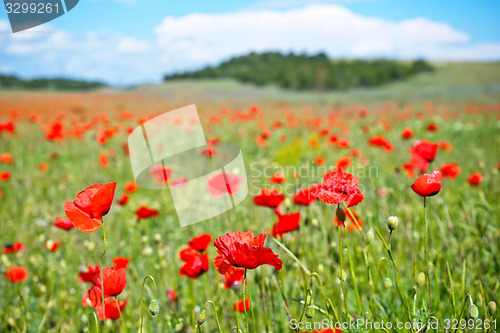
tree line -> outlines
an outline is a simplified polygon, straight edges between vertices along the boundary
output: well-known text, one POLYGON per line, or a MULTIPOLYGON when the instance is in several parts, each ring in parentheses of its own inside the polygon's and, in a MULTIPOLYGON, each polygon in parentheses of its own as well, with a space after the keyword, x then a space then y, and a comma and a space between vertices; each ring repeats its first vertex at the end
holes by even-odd
POLYGON ((393 81, 402 80, 418 73, 432 71, 433 67, 426 61, 422 59, 411 61, 400 61, 384 59, 368 60, 331 60, 323 53, 312 55, 288 53, 284 54, 278 52, 252 53, 246 55, 234 57, 216 66, 207 66, 200 70, 177 73, 164 76, 164 81, 183 79, 216 78, 233 78, 239 81, 259 85, 274 84, 284 88, 288 88, 300 90, 327 90, 346 89, 358 87, 369 87, 382 85, 393 81))
POLYGON ((0 89, 30 89, 37 90, 35 89, 48 90, 87 90, 105 87, 108 85, 98 81, 90 81, 78 80, 63 78, 46 78, 28 79, 24 79, 11 75, 0 75, 0 89))

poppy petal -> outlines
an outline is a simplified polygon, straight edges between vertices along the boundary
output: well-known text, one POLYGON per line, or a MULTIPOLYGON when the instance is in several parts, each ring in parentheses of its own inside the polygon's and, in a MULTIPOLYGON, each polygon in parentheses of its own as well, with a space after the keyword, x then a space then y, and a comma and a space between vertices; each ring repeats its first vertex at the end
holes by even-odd
POLYGON ((64 208, 66 214, 73 224, 75 228, 83 232, 89 233, 95 231, 100 228, 102 222, 102 218, 91 218, 84 212, 72 202, 69 201, 65 203, 64 208))

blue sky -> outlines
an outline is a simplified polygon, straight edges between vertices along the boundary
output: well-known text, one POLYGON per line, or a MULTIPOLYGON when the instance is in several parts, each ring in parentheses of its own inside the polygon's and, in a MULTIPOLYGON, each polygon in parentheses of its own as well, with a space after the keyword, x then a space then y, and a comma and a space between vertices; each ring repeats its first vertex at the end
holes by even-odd
POLYGON ((404 59, 423 57, 433 60, 472 60, 485 61, 500 60, 500 1, 431 0, 321 0, 317 1, 293 0, 227 1, 103 0, 82 0, 72 11, 42 26, 14 34, 10 32, 5 9, 0 7, 0 72, 17 74, 26 77, 53 75, 98 79, 117 84, 127 84, 159 81, 163 73, 197 68, 209 64, 215 64, 231 56, 252 51, 277 50, 313 53, 325 50, 331 57, 358 58, 382 57, 404 59))

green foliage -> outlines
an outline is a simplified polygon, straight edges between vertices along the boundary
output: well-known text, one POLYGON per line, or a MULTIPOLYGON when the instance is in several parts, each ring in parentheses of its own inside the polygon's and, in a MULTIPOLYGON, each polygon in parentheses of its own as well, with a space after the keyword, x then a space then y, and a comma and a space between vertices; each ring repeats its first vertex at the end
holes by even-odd
POLYGON ((433 67, 424 60, 417 60, 413 62, 404 62, 384 59, 372 60, 331 60, 323 53, 310 56, 303 54, 296 55, 292 53, 284 54, 276 52, 267 52, 258 54, 253 52, 247 55, 234 57, 215 67, 209 66, 197 71, 180 73, 164 76, 165 81, 178 79, 195 78, 234 78, 240 81, 259 85, 274 84, 284 88, 289 88, 299 90, 320 90, 347 89, 355 87, 368 87, 377 86, 394 81, 404 79, 418 73, 432 71, 433 67))
POLYGON ((87 81, 62 78, 54 78, 46 79, 48 78, 29 79, 31 80, 22 79, 12 75, 0 75, 0 89, 18 89, 41 90, 88 90, 106 87, 107 85, 98 81, 87 81))

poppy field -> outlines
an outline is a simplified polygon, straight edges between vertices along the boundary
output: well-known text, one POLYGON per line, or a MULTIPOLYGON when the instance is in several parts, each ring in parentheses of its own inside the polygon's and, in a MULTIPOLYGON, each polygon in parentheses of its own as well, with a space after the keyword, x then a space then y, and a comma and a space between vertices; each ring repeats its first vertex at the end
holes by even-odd
MULTIPOLYGON (((140 188, 135 182, 130 165, 127 139, 132 130, 153 117, 189 104, 164 100, 153 94, 96 92, 0 95, 0 214, 2 223, 0 265, 0 332, 447 332, 493 332, 499 329, 500 255, 500 104, 422 102, 365 104, 241 103, 236 105, 208 102, 196 105, 209 145, 202 153, 207 160, 216 155, 218 142, 234 142, 240 147, 246 164, 248 195, 244 201, 224 214, 181 228, 169 191, 140 188)), ((227 174, 208 182, 207 188, 213 196, 236 193, 246 180, 227 174)), ((159 182, 184 186, 178 169, 151 170, 159 182)), ((190 204, 198 205, 195 195, 190 204)))

